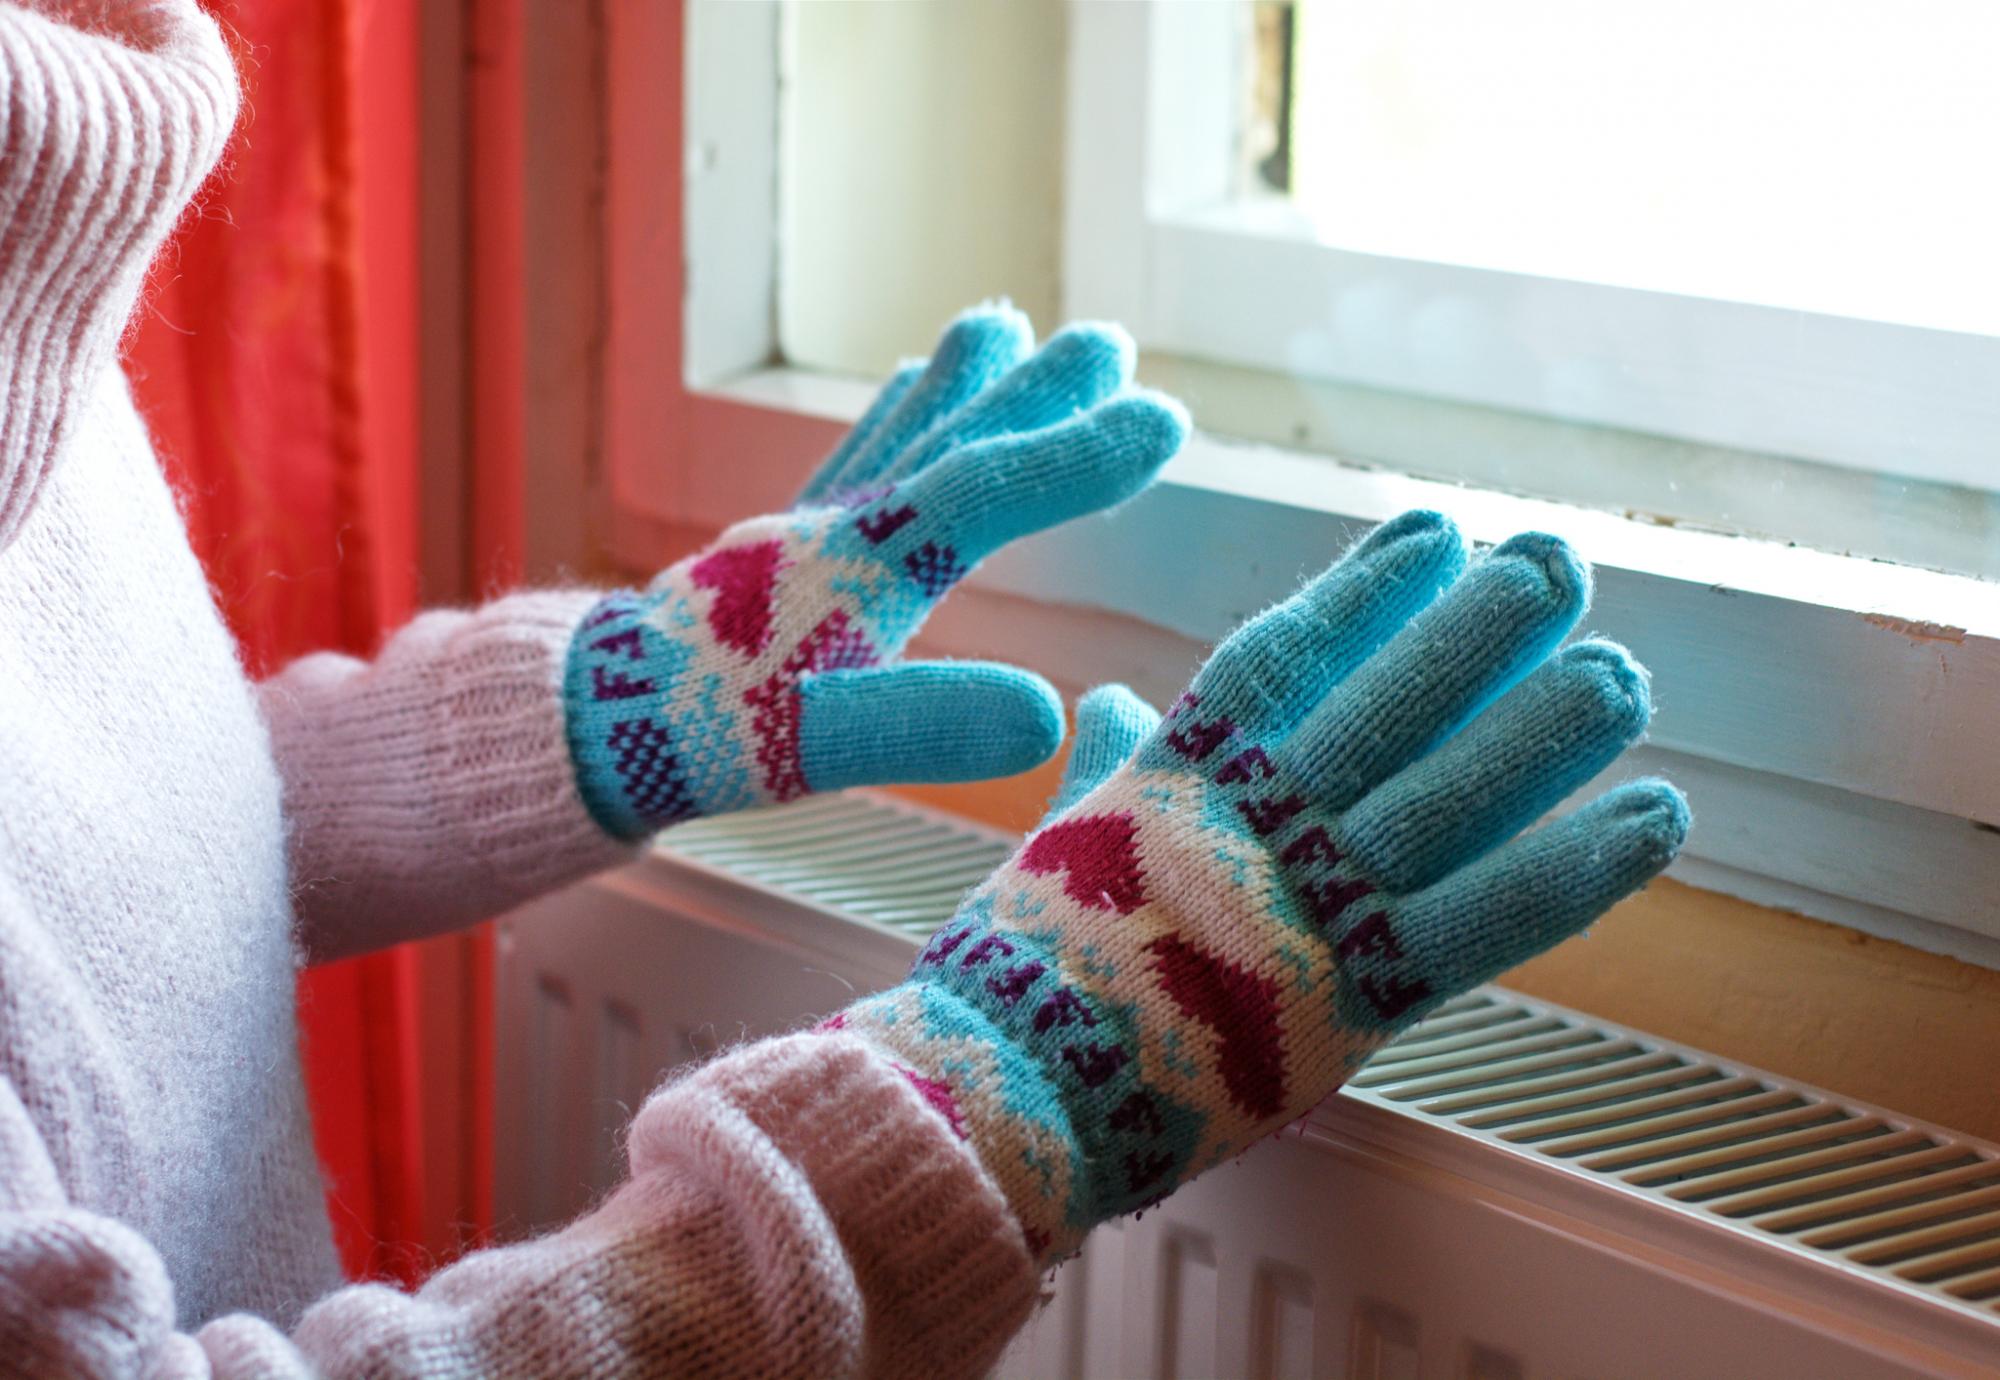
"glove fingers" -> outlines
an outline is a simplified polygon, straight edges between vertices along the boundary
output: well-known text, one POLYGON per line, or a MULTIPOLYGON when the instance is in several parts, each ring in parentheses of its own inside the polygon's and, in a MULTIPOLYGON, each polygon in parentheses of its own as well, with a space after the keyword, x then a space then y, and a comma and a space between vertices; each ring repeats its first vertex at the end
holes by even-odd
POLYGON ((1511 842, 1424 891, 1368 913, 1346 927, 1338 943, 1348 1019, 1361 1027, 1391 1031, 1409 1024, 1443 1001, 1493 978, 1588 926, 1620 899, 1644 885, 1670 863, 1686 839, 1690 816, 1683 796, 1663 780, 1641 780, 1615 788, 1574 813, 1511 842))
POLYGON ((854 451, 824 491, 828 494, 865 489, 891 481, 886 471, 917 441, 1009 373, 1033 348, 1032 329, 1025 315, 1010 306, 1000 304, 977 307, 961 315, 947 328, 922 375, 854 451))
POLYGON ((842 489, 852 488, 841 479, 855 459, 882 429, 897 406, 924 373, 926 366, 922 360, 901 365, 878 393, 867 411, 814 473, 795 500, 794 507, 806 507, 829 501, 842 489))
POLYGON ((1427 886, 1519 833, 1609 765, 1645 731, 1652 710, 1645 672, 1617 645, 1591 640, 1564 649, 1438 749, 1385 782, 1349 812, 1340 827, 1341 847, 1357 867, 1391 893, 1408 893, 1427 886))
POLYGON ((907 505, 931 521, 910 526, 910 540, 941 532, 946 546, 966 568, 1014 539, 1126 500, 1144 489, 1185 440, 1189 422, 1178 403, 1159 395, 1133 392, 1039 431, 997 436, 951 453, 897 489, 889 502, 907 505))
POLYGON ((1278 751, 1282 763, 1311 788, 1316 805, 1343 811, 1384 780, 1432 749, 1544 659, 1581 617, 1589 602, 1589 572, 1560 539, 1530 532, 1513 537, 1487 555, 1315 707, 1278 751))
POLYGON ((826 791, 861 785, 982 780, 1015 774, 1044 762, 1059 748, 1065 727, 1059 694, 1040 676, 1013 666, 974 662, 935 662, 827 672, 808 676, 800 682, 800 766, 811 790, 826 791))
POLYGON ((1250 620, 1216 649, 1189 689, 1204 719, 1228 718, 1234 726, 1266 733, 1288 730, 1450 585, 1466 567, 1465 544, 1455 525, 1441 514, 1420 510, 1403 514, 1375 528, 1359 545, 1292 597, 1250 620))
POLYGON ((1071 753, 1058 790, 1045 819, 1069 809, 1109 777, 1124 763, 1161 721, 1160 713, 1123 685, 1110 684, 1093 688, 1078 703, 1071 753))
POLYGON ((1049 427, 1112 396, 1131 381, 1136 347, 1121 327, 1084 323, 1067 326, 977 397, 951 414, 934 414, 933 424, 879 472, 883 482, 902 483, 947 455, 982 440, 1049 427))

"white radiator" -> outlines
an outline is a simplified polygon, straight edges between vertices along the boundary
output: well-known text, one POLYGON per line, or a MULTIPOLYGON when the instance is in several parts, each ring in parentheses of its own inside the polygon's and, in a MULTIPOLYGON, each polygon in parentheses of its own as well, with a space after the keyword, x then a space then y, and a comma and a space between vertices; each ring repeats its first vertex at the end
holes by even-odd
MULTIPOLYGON (((1348 1087, 1291 1130, 1134 1220, 1101 1229, 1054 1281, 1054 1298, 1001 1368, 1015 1377, 1239 1376, 1549 1380, 1738 1377, 2000 1376, 2000 1149, 1491 987, 1453 1003, 1379 1054, 1348 1087)), ((613 1184, 623 1123, 666 1069, 731 1041, 789 1029, 901 976, 922 939, 1013 845, 1008 838, 875 796, 856 794, 678 828, 641 863, 509 916, 499 940, 497 1194, 502 1226, 519 1232, 566 1219, 613 1184)))

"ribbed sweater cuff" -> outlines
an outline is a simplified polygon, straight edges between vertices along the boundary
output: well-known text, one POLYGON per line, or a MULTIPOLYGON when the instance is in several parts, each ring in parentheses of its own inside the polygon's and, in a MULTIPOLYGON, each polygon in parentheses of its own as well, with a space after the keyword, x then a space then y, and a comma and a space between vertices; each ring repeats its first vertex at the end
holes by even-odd
POLYGON ((567 740, 560 681, 574 627, 597 597, 589 591, 548 591, 513 595, 472 611, 426 613, 394 636, 373 663, 327 654, 302 659, 259 688, 286 791, 298 909, 307 952, 316 959, 345 956, 484 918, 631 858, 635 846, 610 838, 592 819, 579 796, 567 740))
POLYGON ((977 1375, 989 1368, 1035 1306, 1037 1274, 1008 1205, 969 1147, 898 1069, 860 1040, 831 1032, 761 1042, 708 1064, 656 1093, 633 1124, 630 1152, 634 1176, 687 1156, 687 1126, 740 1114, 805 1177, 836 1234, 859 1289, 864 1320, 864 1374, 875 1376, 977 1375))

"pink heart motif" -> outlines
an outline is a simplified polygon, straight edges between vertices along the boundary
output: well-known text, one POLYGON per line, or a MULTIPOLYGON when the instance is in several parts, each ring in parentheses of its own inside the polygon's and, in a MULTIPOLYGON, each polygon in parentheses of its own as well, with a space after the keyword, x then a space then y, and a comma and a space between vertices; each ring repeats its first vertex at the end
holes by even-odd
POLYGON ((1281 1114, 1286 1105, 1285 1065, 1277 983, 1204 951, 1176 934, 1164 936, 1147 945, 1163 988, 1185 1016, 1209 1027, 1215 1033, 1218 1072, 1232 1101, 1247 1114, 1262 1121, 1281 1114))
POLYGON ((1027 871, 1039 875, 1066 872, 1065 892, 1085 906, 1128 914, 1145 902, 1144 877, 1137 853, 1137 831, 1132 815, 1125 813, 1065 819, 1041 831, 1018 856, 1019 865, 1027 871))
POLYGON ((718 551, 699 560, 688 573, 695 586, 714 591, 715 597, 708 614, 709 625, 717 640, 751 657, 763 651, 772 636, 773 599, 776 579, 784 564, 782 542, 774 540, 718 551))

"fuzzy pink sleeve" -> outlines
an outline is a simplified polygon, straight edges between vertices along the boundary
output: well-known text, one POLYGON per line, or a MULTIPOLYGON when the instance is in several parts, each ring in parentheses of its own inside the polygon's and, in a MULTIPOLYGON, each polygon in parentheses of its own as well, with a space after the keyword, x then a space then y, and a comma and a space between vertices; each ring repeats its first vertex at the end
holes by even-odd
POLYGON ((641 1111, 630 1132, 630 1179, 597 1209, 554 1235, 465 1257, 411 1295, 383 1285, 348 1286, 313 1305, 289 1337, 261 1318, 227 1315, 190 1334, 175 1332, 171 1285, 146 1241, 114 1221, 65 1206, 17 1102, 0 1082, 0 1162, 16 1192, 0 1184, 0 1356, 31 1360, 47 1374, 422 1380, 520 1380, 552 1376, 933 1377, 982 1375, 1035 1306, 1038 1278, 1008 1207, 967 1146, 894 1067, 851 1036, 814 1034, 752 1044, 662 1088, 641 1111))
POLYGON ((284 786, 296 907, 306 951, 313 960, 343 957, 475 922, 633 856, 634 846, 612 839, 592 820, 577 790, 566 735, 561 682, 570 636, 600 595, 589 590, 515 594, 472 611, 427 612, 394 636, 373 661, 322 653, 295 662, 258 688, 284 786))

